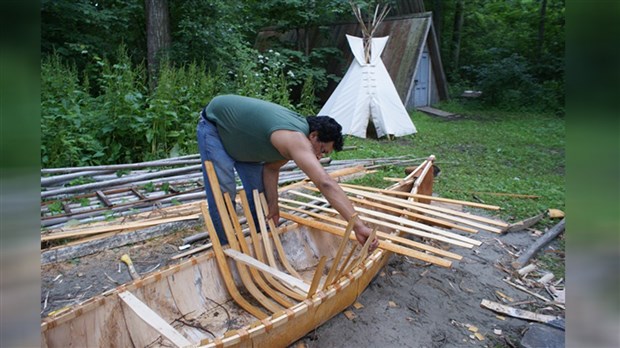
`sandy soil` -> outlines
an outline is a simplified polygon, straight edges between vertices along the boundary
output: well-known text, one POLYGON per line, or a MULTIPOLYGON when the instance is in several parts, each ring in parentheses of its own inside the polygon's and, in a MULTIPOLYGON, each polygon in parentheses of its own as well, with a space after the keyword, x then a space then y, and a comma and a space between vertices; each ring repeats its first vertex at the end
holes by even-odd
MULTIPOLYGON (((516 289, 501 280, 507 276, 510 263, 515 258, 511 254, 530 245, 536 237, 526 230, 503 235, 481 232, 475 237, 484 243, 473 250, 458 248, 452 250, 465 257, 450 268, 426 265, 420 261, 401 256, 394 255, 389 263, 357 300, 363 307, 349 309, 355 316, 351 319, 341 313, 295 343, 294 347, 516 347, 529 322, 508 317, 498 318, 494 312, 480 307, 481 300, 486 299, 497 302, 505 301, 496 291, 514 299, 506 305, 547 314, 562 315, 555 307, 540 311, 544 306, 540 300, 516 289), (474 336, 474 326, 482 336, 481 341, 474 336)), ((176 254, 182 238, 196 232, 192 230, 155 239, 148 242, 109 250, 68 262, 43 266, 41 270, 41 315, 82 301, 131 280, 126 268, 119 260, 125 252, 130 255, 138 272, 145 273, 172 263, 169 257, 176 254)))

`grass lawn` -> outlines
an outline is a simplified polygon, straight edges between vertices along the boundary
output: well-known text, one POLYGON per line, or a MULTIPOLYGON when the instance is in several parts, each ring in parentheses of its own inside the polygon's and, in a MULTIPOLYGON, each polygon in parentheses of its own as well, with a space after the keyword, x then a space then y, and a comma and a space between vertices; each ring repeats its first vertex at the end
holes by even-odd
MULTIPOLYGON (((376 158, 409 155, 416 157, 436 156, 436 164, 442 171, 435 181, 434 191, 438 196, 470 201, 482 201, 487 204, 501 206, 499 217, 508 222, 515 222, 538 214, 550 208, 565 210, 565 119, 555 115, 478 109, 451 103, 440 106, 442 110, 458 113, 461 117, 454 120, 446 120, 417 112, 412 113, 412 119, 417 129, 417 134, 391 140, 383 139, 362 139, 349 136, 345 141, 345 146, 357 146, 354 150, 332 154, 333 159, 376 158), (539 198, 521 198, 489 194, 484 192, 532 195, 539 198)), ((402 178, 405 174, 402 167, 395 166, 384 168, 355 181, 356 184, 378 187, 385 187, 391 184, 384 177, 402 178)), ((545 218, 534 227, 540 230, 550 227, 559 221, 545 218)), ((548 260, 549 264, 557 263, 556 267, 563 267, 563 261, 557 258, 548 260)), ((563 249, 563 239, 559 247, 563 249)))

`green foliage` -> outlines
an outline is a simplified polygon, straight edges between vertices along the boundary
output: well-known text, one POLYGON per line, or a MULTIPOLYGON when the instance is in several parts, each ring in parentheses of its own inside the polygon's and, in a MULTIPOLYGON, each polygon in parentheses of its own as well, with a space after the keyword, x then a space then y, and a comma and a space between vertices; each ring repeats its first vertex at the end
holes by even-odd
POLYGON ((61 201, 54 201, 54 202, 48 205, 48 208, 49 212, 53 214, 57 214, 62 213, 63 210, 62 203, 61 201))
MULTIPOLYGON (((441 6, 443 28, 436 28, 440 33, 440 47, 446 73, 451 84, 482 91, 484 104, 504 109, 550 111, 562 115, 564 110, 564 26, 565 6, 564 1, 548 1, 544 23, 544 39, 539 41, 540 15, 541 1, 497 1, 475 0, 464 4, 464 22, 461 34, 458 67, 453 60, 454 48, 452 43, 454 38, 453 26, 456 6, 456 2, 427 2, 428 10, 433 10, 435 6, 441 6)), ((454 97, 460 95, 464 90, 452 88, 454 97)))
POLYGON ((85 88, 79 81, 76 68, 63 64, 58 55, 52 55, 44 59, 41 65, 42 76, 41 81, 41 162, 44 167, 65 166, 76 166, 93 164, 100 164, 104 155, 103 147, 93 134, 93 125, 90 118, 92 114, 93 99, 85 88))
POLYGON ((143 64, 133 67, 124 45, 118 47, 115 64, 104 59, 100 82, 102 93, 97 97, 98 111, 96 118, 96 137, 101 139, 106 147, 106 157, 113 163, 121 162, 130 163, 135 160, 141 159, 141 154, 146 152, 142 139, 149 124, 144 116, 146 85, 146 76, 143 64))

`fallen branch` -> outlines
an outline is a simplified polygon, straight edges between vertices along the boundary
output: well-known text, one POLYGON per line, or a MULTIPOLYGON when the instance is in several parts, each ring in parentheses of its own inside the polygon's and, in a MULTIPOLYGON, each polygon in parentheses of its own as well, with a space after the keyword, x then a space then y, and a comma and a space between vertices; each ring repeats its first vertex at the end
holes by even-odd
POLYGON ((496 312, 508 315, 512 317, 549 324, 556 326, 561 326, 563 329, 564 323, 563 325, 564 320, 563 317, 540 314, 508 306, 495 302, 483 299, 481 303, 481 306, 496 312))
POLYGON ((512 263, 513 268, 518 269, 529 262, 529 261, 538 251, 549 243, 561 233, 565 230, 565 218, 560 221, 560 222, 550 229, 542 236, 537 239, 526 251, 519 256, 517 260, 512 263))

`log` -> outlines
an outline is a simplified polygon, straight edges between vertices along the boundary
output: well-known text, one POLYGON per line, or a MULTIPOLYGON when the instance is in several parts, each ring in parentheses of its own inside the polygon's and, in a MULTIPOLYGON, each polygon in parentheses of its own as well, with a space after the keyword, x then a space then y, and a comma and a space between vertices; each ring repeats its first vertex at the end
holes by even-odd
POLYGON ((542 248, 548 244, 554 239, 561 233, 565 230, 565 217, 557 224, 550 229, 544 234, 540 237, 524 252, 519 256, 517 260, 512 263, 513 268, 519 269, 529 262, 530 259, 542 248))
POLYGON ((147 179, 174 175, 191 172, 191 171, 200 170, 201 165, 194 165, 181 168, 160 171, 133 177, 120 178, 118 179, 101 182, 87 184, 46 191, 41 192, 41 198, 45 198, 69 193, 84 192, 101 188, 108 186, 138 181, 147 179))
POLYGON ((200 164, 199 154, 195 154, 193 155, 189 155, 178 157, 159 160, 127 164, 126 164, 91 166, 76 167, 52 168, 42 169, 40 173, 44 174, 67 173, 80 172, 88 170, 91 171, 117 170, 141 168, 159 166, 167 166, 179 164, 187 164, 196 163, 200 164), (195 160, 187 160, 191 158, 199 158, 195 160))

